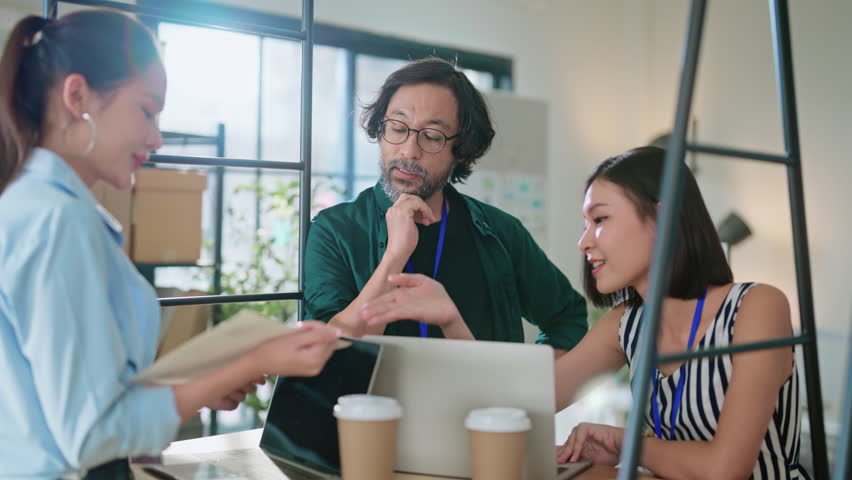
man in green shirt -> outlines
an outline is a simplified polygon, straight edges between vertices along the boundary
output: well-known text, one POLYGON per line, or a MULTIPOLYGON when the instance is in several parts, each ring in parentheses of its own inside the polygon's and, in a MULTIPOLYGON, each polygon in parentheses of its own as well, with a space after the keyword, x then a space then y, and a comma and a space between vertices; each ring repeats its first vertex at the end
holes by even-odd
POLYGON ((538 343, 546 343, 558 350, 568 350, 578 343, 587 330, 586 301, 550 261, 516 217, 460 193, 450 184, 465 180, 472 172, 472 165, 488 150, 494 133, 485 101, 465 75, 448 62, 433 58, 412 62, 389 76, 374 103, 367 106, 361 120, 369 137, 381 145, 381 178, 375 187, 362 191, 356 199, 321 211, 310 225, 305 255, 305 317, 327 321, 354 335, 379 334, 523 342, 522 317, 539 327, 538 343), (425 303, 443 288, 449 297, 445 303, 425 303), (404 271, 423 275, 397 275, 404 271), (385 307, 396 302, 396 308, 385 307))

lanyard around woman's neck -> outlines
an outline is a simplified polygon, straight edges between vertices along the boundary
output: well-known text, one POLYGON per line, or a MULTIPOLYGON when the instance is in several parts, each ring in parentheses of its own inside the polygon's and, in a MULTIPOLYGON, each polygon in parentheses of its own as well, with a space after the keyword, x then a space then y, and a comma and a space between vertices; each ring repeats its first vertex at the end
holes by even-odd
MULTIPOLYGON (((670 439, 675 441, 675 427, 681 403, 682 395, 686 373, 686 360, 679 369, 679 379, 673 399, 670 420, 671 433, 670 439)), ((651 401, 652 405, 652 410, 656 436, 661 439, 663 438, 659 407, 657 403, 657 396, 658 384, 657 379, 659 371, 656 367, 652 375, 652 382, 653 388, 651 401)), ((690 334, 687 346, 687 352, 691 350, 701 318, 704 303, 706 296, 706 289, 698 301, 695 310, 690 334)))
MULTIPOLYGON (((446 228, 448 214, 447 209, 447 199, 445 193, 442 204, 440 229, 434 263, 432 278, 436 280, 444 243, 446 228)), ((421 337, 428 337, 428 325, 423 322, 419 322, 421 337)), ((411 259, 409 259, 406 265, 407 271, 412 274, 415 273, 411 259)))

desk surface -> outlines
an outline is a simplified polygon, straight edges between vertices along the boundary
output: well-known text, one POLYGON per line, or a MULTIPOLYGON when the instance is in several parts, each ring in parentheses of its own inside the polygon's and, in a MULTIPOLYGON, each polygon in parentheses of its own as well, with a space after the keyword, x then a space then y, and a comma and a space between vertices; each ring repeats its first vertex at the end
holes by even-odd
MULTIPOLYGON (((179 463, 181 458, 190 458, 194 455, 206 454, 251 448, 259 446, 262 429, 254 429, 254 430, 181 441, 172 443, 162 454, 164 464, 179 463)), ((579 480, 607 480, 616 478, 618 472, 615 468, 603 466, 594 466, 575 478, 579 480)), ((403 473, 397 473, 394 480, 432 480, 445 479, 450 477, 443 477, 403 473)), ((137 479, 144 480, 156 480, 154 477, 143 472, 135 465, 133 469, 137 479)), ((639 479, 650 479, 655 478, 640 474, 639 479)), ((282 472, 279 480, 286 480, 286 476, 282 472)))

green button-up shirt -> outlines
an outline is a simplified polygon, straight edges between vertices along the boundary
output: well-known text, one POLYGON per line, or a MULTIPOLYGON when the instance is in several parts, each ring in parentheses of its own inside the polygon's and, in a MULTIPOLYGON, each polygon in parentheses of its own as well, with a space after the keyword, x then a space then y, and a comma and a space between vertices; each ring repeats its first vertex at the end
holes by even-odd
MULTIPOLYGON (((475 228, 475 240, 492 305, 494 338, 488 340, 524 342, 522 317, 538 326, 540 331, 536 343, 545 343, 559 349, 569 349, 575 346, 587 332, 587 315, 585 299, 573 289, 569 281, 547 257, 518 219, 496 208, 459 193, 464 200, 475 228)), ((312 222, 308 236, 305 257, 305 318, 328 321, 352 302, 371 277, 385 252, 388 236, 385 214, 392 203, 379 184, 362 192, 354 201, 337 205, 321 211, 312 222)))

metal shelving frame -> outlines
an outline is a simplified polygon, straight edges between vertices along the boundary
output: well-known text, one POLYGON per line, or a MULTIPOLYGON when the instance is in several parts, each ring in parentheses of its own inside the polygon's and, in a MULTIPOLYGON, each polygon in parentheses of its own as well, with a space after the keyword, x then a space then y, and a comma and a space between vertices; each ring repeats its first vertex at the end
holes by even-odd
MULTIPOLYGON (((803 351, 815 479, 829 478, 819 373, 810 267, 806 229, 801 160, 794 82, 788 4, 786 0, 769 0, 776 76, 786 154, 778 155, 715 146, 687 144, 686 133, 693 94, 707 0, 692 0, 688 21, 687 37, 683 55, 674 127, 667 149, 660 198, 661 203, 648 296, 643 314, 636 374, 641 379, 650 378, 652 368, 656 364, 801 344, 803 351), (662 303, 667 291, 669 272, 686 166, 684 161, 687 150, 709 154, 776 163, 787 167, 801 326, 801 334, 796 336, 722 348, 707 349, 659 357, 655 342, 659 328, 662 303)), ((641 435, 649 399, 649 381, 637 382, 633 397, 636 403, 630 412, 621 457, 620 480, 635 478, 642 443, 641 435)))

